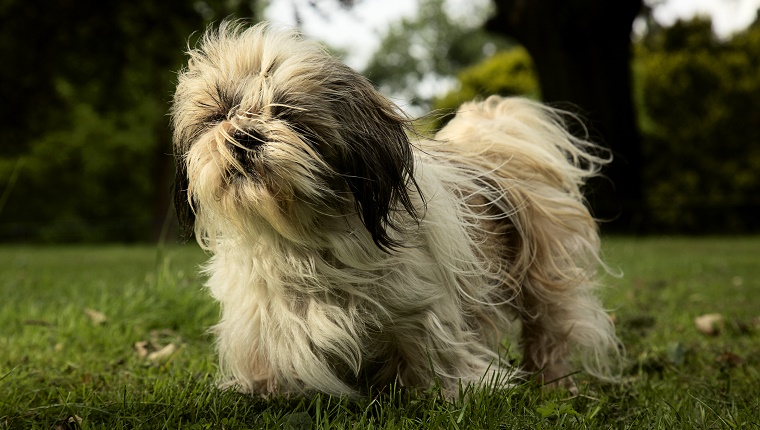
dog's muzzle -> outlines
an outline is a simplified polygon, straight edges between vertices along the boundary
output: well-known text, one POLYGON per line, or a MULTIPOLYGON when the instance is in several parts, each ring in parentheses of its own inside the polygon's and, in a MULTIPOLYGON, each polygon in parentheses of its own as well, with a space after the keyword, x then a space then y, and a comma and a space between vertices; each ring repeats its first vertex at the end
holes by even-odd
POLYGON ((232 141, 229 140, 225 142, 226 147, 235 159, 239 162, 244 165, 250 160, 251 156, 258 152, 263 146, 266 143, 262 136, 255 132, 239 130, 231 135, 232 141))

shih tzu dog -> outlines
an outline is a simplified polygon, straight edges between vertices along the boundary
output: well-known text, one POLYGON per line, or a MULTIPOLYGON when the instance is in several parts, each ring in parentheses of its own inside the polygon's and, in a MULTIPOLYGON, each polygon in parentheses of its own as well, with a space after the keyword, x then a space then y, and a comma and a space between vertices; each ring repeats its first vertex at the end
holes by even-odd
POLYGON ((504 386, 532 371, 547 384, 563 379, 577 362, 593 375, 610 378, 618 358, 618 343, 611 320, 594 294, 600 264, 597 225, 584 204, 581 188, 605 161, 593 145, 569 134, 562 114, 526 99, 493 97, 463 105, 454 118, 431 140, 414 133, 411 121, 365 78, 295 32, 261 24, 249 27, 237 22, 225 22, 205 33, 180 75, 171 111, 177 167, 175 204, 182 224, 194 230, 197 241, 211 256, 205 267, 210 293, 221 304, 221 321, 215 326, 223 384, 249 393, 286 394, 319 391, 335 395, 357 396, 394 384, 423 388, 438 384, 449 396, 457 396, 462 387, 488 380, 504 386), (513 328, 520 331, 521 370, 512 369, 504 358, 504 337, 513 328))

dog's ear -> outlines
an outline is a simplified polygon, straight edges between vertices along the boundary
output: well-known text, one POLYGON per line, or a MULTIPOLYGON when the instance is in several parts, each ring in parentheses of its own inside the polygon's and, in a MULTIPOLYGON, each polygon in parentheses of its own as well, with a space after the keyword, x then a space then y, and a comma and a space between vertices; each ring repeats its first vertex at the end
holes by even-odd
POLYGON ((409 214, 414 222, 418 222, 419 216, 410 195, 421 192, 414 178, 414 156, 407 133, 409 121, 399 113, 398 108, 378 92, 366 78, 351 70, 346 81, 342 82, 336 101, 339 105, 334 112, 340 125, 338 131, 344 144, 338 150, 339 166, 335 166, 347 184, 353 196, 357 213, 374 240, 375 244, 384 250, 389 251, 403 244, 389 235, 389 228, 402 232, 404 227, 399 224, 399 217, 394 217, 392 213, 402 210, 409 214))
POLYGON ((179 222, 180 234, 183 240, 187 240, 193 235, 195 219, 195 213, 188 199, 188 195, 189 179, 187 175, 187 170, 183 159, 179 156, 175 156, 175 180, 172 189, 174 207, 179 222))

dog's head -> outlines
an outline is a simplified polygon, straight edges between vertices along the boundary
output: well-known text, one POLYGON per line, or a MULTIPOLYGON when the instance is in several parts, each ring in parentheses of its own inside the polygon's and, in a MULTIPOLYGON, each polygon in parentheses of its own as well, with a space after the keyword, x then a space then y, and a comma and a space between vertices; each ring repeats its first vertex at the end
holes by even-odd
POLYGON ((189 50, 189 64, 180 74, 171 113, 176 161, 175 204, 180 221, 187 231, 191 229, 199 212, 207 211, 233 221, 246 219, 269 224, 280 234, 292 240, 313 234, 325 217, 357 216, 378 246, 387 250, 399 244, 388 233, 396 228, 394 212, 404 211, 416 220, 416 212, 409 191, 417 191, 413 175, 413 152, 406 133, 408 120, 362 76, 326 53, 318 44, 303 39, 295 32, 274 29, 265 23, 247 27, 235 22, 224 22, 217 28, 210 28, 203 36, 197 48, 189 50))

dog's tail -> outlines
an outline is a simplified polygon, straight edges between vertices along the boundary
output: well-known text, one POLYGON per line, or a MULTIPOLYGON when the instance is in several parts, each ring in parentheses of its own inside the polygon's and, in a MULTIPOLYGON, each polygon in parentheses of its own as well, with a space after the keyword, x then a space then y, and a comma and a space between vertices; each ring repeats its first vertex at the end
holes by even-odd
POLYGON ((583 188, 588 178, 598 174, 602 166, 611 160, 603 149, 569 132, 570 120, 585 133, 582 123, 571 115, 526 99, 492 96, 484 101, 464 104, 450 123, 435 137, 463 160, 475 160, 473 171, 487 172, 477 180, 487 197, 503 214, 503 222, 509 225, 502 240, 509 256, 504 268, 507 287, 516 292, 523 325, 523 347, 528 368, 561 368, 571 351, 578 351, 587 372, 604 379, 614 379, 621 364, 621 348, 610 317, 595 296, 598 267, 607 268, 599 257, 600 245, 597 223, 584 203, 583 188))
POLYGON ((580 197, 580 189, 588 178, 598 174, 602 166, 612 161, 608 151, 588 141, 587 130, 581 120, 571 113, 551 108, 527 98, 491 96, 484 101, 466 103, 461 106, 453 120, 436 135, 436 139, 467 145, 466 151, 488 156, 491 162, 498 160, 509 163, 509 171, 524 170, 531 180, 538 179, 580 197), (578 137, 570 133, 571 126, 575 126, 583 136, 578 137))

